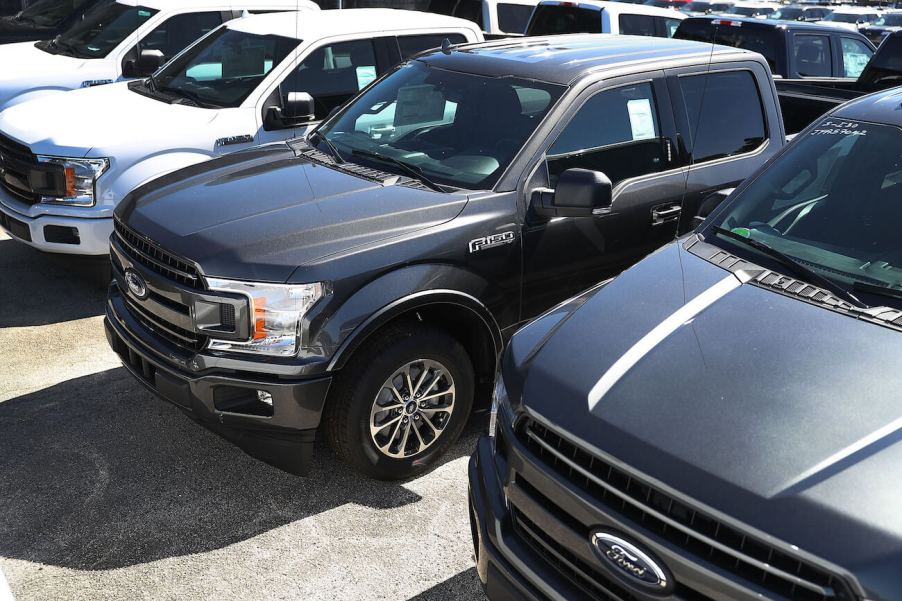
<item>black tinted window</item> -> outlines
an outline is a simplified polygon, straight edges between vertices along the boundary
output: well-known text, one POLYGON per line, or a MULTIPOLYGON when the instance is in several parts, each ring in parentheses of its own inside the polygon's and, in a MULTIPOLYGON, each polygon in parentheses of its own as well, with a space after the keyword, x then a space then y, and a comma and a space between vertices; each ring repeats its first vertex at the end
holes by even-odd
POLYGON ((448 39, 451 44, 461 44, 466 42, 466 38, 460 34, 425 34, 427 35, 401 36, 397 38, 401 55, 404 60, 414 55, 424 51, 441 47, 444 39, 448 39))
POLYGON ((321 47, 310 54, 288 78, 282 85, 283 96, 291 92, 307 92, 314 98, 316 119, 324 119, 332 109, 340 105, 377 78, 377 70, 373 44, 370 40, 355 40, 321 47))
POLYGON ((657 109, 651 84, 643 83, 604 91, 590 98, 579 110, 548 151, 547 163, 551 184, 555 184, 558 176, 568 168, 582 168, 604 172, 615 185, 624 179, 661 171, 666 168, 663 142, 660 136, 657 109))
POLYGON ((729 46, 749 50, 763 55, 767 61, 772 71, 776 69, 776 50, 779 46, 776 30, 770 27, 765 28, 745 25, 737 27, 718 26, 716 41, 714 37, 714 27, 710 19, 685 19, 679 26, 674 37, 680 39, 692 40, 729 46))
POLYGON ((653 17, 645 15, 625 14, 620 14, 619 19, 620 33, 626 35, 655 36, 655 25, 653 17))
POLYGON ((750 151, 760 146, 766 136, 765 122, 760 98, 754 76, 748 71, 729 72, 697 75, 679 78, 680 84, 687 109, 690 128, 689 136, 694 163, 735 155, 750 151))
POLYGON ((156 28, 141 41, 140 50, 160 50, 168 61, 192 43, 222 24, 221 14, 217 12, 208 12, 206 13, 190 13, 173 16, 156 28))
POLYGON ((452 13, 453 16, 474 22, 482 26, 483 22, 482 3, 480 0, 459 0, 456 5, 452 13))
POLYGON ((533 7, 529 5, 508 4, 503 3, 497 5, 498 27, 502 32, 509 33, 524 33, 533 11, 533 7))
POLYGON ((598 33, 602 32, 601 11, 573 6, 553 5, 539 5, 535 10, 527 31, 527 35, 534 36, 575 33, 598 33))
POLYGON ((800 76, 806 77, 830 77, 832 73, 832 63, 829 37, 825 35, 794 35, 793 40, 793 53, 797 70, 800 76))

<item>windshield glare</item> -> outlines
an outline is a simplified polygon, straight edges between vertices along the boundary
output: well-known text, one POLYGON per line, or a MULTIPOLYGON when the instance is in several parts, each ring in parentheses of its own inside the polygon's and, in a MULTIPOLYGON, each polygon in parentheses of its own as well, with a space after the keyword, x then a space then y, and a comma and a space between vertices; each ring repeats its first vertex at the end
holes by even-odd
POLYGON ((492 78, 437 69, 416 61, 400 68, 384 80, 373 85, 337 117, 323 126, 320 131, 346 159, 389 171, 394 169, 389 163, 375 162, 354 155, 355 150, 382 155, 413 166, 435 183, 466 189, 490 189, 566 88, 560 86, 510 77, 492 78))
POLYGON ((902 26, 902 14, 891 14, 889 15, 885 15, 875 21, 875 25, 882 26, 902 26))
POLYGON ((899 227, 902 222, 902 131, 898 127, 828 117, 822 121, 734 199, 713 225, 756 240, 783 252, 846 287, 857 282, 887 287, 902 287, 902 238, 899 227))
POLYGON ((86 0, 38 0, 22 10, 19 16, 20 20, 31 22, 39 26, 46 27, 53 27, 58 25, 64 21, 66 17, 74 12, 76 8, 83 4, 86 0))
POLYGON ((130 6, 110 0, 106 0, 95 6, 86 13, 82 20, 74 25, 58 37, 55 42, 59 49, 74 56, 85 58, 102 58, 106 56, 141 25, 159 11, 141 6, 130 6))
POLYGON ((154 76, 154 83, 160 91, 177 93, 181 92, 203 104, 219 107, 237 107, 245 100, 275 66, 279 65, 299 44, 300 40, 271 35, 256 35, 222 27, 193 46, 154 76))

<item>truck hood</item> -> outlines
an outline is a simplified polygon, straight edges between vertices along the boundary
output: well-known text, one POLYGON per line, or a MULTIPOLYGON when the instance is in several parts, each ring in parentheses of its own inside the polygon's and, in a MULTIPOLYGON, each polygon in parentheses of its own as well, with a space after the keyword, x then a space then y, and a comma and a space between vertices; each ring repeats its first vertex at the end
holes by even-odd
POLYGON ((162 151, 173 152, 183 149, 179 145, 194 142, 199 137, 207 142, 201 150, 211 153, 216 135, 202 135, 222 111, 168 103, 141 95, 129 89, 129 81, 70 91, 63 95, 52 94, 13 106, 0 113, 0 131, 19 142, 28 145, 36 154, 83 157, 89 154, 95 157, 133 155, 137 147, 143 157, 162 151))
POLYGON ((304 280, 303 267, 325 256, 439 225, 459 215, 468 200, 466 194, 446 194, 403 185, 405 178, 396 178, 400 183, 385 185, 315 163, 282 142, 228 155, 160 177, 126 197, 116 210, 116 215, 135 230, 177 255, 197 262, 207 276, 257 281, 286 282, 297 269, 296 279, 304 280))
POLYGON ((902 462, 902 372, 895 367, 902 358, 902 333, 750 284, 741 284, 733 274, 685 250, 679 241, 652 255, 600 289, 568 316, 528 362, 520 362, 522 405, 554 426, 700 503, 856 573, 864 581, 889 583, 886 574, 897 574, 902 556, 902 518, 897 505, 902 489, 894 476, 902 462))
POLYGON ((47 53, 35 47, 35 41, 0 45, 0 110, 9 106, 15 97, 25 92, 36 90, 64 90, 80 88, 84 81, 111 80, 117 77, 114 66, 106 59, 83 59, 47 53))

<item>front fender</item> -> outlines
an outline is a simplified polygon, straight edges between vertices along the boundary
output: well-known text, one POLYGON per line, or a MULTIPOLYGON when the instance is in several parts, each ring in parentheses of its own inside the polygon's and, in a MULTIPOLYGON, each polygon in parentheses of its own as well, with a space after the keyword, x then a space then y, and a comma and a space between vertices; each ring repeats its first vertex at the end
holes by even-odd
POLYGON ((485 327, 493 342, 496 357, 504 346, 501 331, 494 314, 482 299, 492 298, 496 292, 492 283, 465 269, 451 265, 421 264, 395 270, 364 285, 345 301, 323 324, 311 341, 314 347, 334 349, 328 369, 340 369, 357 348, 371 335, 387 323, 402 314, 421 307, 444 303, 469 310, 485 327))

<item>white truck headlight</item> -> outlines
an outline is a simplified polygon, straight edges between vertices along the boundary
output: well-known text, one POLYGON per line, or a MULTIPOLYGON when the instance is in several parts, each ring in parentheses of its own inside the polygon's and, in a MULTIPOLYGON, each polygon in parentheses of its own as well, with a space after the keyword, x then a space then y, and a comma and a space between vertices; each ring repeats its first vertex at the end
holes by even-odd
POLYGON ((321 283, 290 285, 247 282, 209 278, 207 282, 210 289, 216 291, 239 293, 248 297, 250 305, 251 323, 251 336, 249 341, 210 340, 208 349, 279 356, 294 356, 300 348, 301 326, 303 318, 307 312, 325 293, 325 286, 321 283))
POLYGON ((54 187, 59 191, 52 195, 42 195, 41 202, 45 203, 75 206, 93 206, 95 202, 96 181, 110 167, 110 161, 106 158, 94 158, 88 159, 46 156, 38 155, 37 159, 39 163, 59 166, 63 173, 63 183, 54 187))

